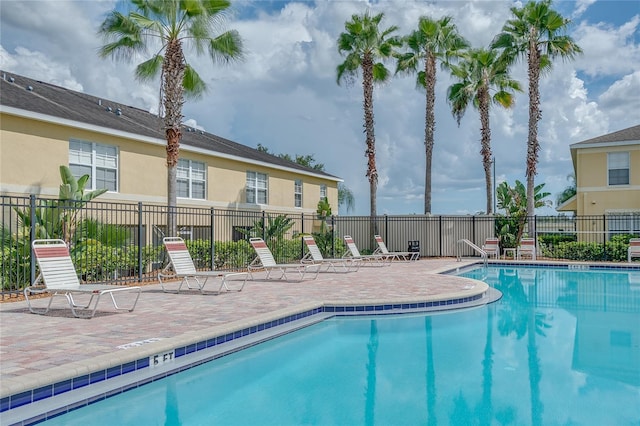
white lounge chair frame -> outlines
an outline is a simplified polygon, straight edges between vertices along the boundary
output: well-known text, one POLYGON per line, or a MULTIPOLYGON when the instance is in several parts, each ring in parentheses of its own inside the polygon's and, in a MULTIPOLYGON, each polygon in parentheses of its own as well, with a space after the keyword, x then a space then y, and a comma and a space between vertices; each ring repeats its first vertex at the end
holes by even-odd
POLYGON ((40 239, 33 241, 32 246, 33 252, 40 270, 40 273, 32 285, 24 289, 24 295, 31 313, 44 315, 50 311, 53 300, 56 296, 64 296, 74 316, 80 318, 93 318, 102 295, 108 294, 116 311, 125 311, 130 312, 134 310, 140 295, 141 288, 137 286, 122 286, 98 284, 80 284, 76 271, 71 259, 67 245, 62 239, 40 239), (123 292, 136 292, 135 299, 130 307, 119 307, 114 294, 123 292), (31 302, 30 295, 52 293, 46 308, 35 308, 31 302), (86 304, 81 304, 73 297, 80 294, 91 296, 86 304))
POLYGON ((640 258, 640 238, 632 238, 629 240, 628 255, 628 262, 631 262, 633 257, 640 258))
POLYGON ((245 272, 200 271, 197 270, 184 240, 180 237, 166 237, 162 239, 170 260, 169 262, 158 275, 158 279, 164 292, 169 293, 179 293, 185 283, 188 290, 198 290, 201 294, 206 294, 204 289, 209 280, 214 280, 220 277, 220 286, 215 293, 220 294, 223 290, 230 291, 242 291, 246 283, 249 273, 245 272), (163 279, 175 279, 177 278, 181 279, 180 283, 177 290, 171 290, 166 287, 163 279), (231 281, 238 282, 243 281, 239 287, 230 288, 228 284, 231 281), (242 280, 236 279, 229 279, 232 277, 242 277, 242 280))
POLYGON ((357 259, 363 262, 375 262, 379 266, 390 265, 393 255, 377 254, 365 255, 361 255, 353 239, 350 235, 343 236, 347 249, 342 257, 350 259, 357 259))
POLYGON ((399 260, 404 261, 417 261, 420 257, 420 252, 408 252, 410 251, 402 252, 390 252, 387 247, 384 241, 380 235, 375 235, 374 237, 379 247, 373 252, 374 256, 376 254, 391 256, 391 259, 399 260))
POLYGON ((248 265, 248 270, 251 277, 253 280, 253 271, 264 270, 267 272, 266 279, 270 279, 272 271, 277 270, 281 272, 281 276, 277 278, 279 279, 289 280, 286 274, 287 271, 294 271, 298 273, 301 281, 305 278, 307 271, 316 271, 313 279, 317 278, 321 265, 313 263, 311 264, 298 263, 292 264, 278 264, 275 260, 270 249, 268 247, 262 238, 254 238, 250 238, 250 243, 258 256, 248 265))
POLYGON ((484 250, 488 257, 493 257, 497 259, 500 257, 499 238, 493 237, 489 237, 485 239, 485 242, 482 246, 483 251, 484 250))
POLYGON ((517 249, 517 259, 521 260, 525 256, 529 256, 532 260, 536 260, 537 256, 536 251, 537 251, 536 244, 536 240, 533 238, 522 238, 519 245, 517 249))
POLYGON ((342 272, 347 272, 356 271, 359 269, 361 261, 358 259, 350 259, 344 258, 332 259, 324 258, 317 245, 313 236, 303 236, 303 240, 308 250, 308 251, 302 259, 300 263, 308 263, 324 265, 326 266, 326 271, 331 270, 334 272, 338 272, 336 265, 342 266, 342 272))

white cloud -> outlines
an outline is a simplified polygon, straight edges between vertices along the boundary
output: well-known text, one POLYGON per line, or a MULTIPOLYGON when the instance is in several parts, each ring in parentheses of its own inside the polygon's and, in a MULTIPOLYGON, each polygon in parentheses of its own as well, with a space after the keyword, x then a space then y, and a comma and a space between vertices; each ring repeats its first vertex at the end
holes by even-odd
MULTIPOLYGON (((640 69, 633 73, 626 75, 612 84, 598 99, 598 101, 602 108, 606 110, 612 122, 619 123, 624 123, 630 120, 640 121, 640 85, 640 69), (632 114, 635 110, 636 114, 632 114)), ((626 125, 620 124, 613 129, 616 130, 626 127, 626 125)))
POLYGON ((576 66, 583 70, 586 74, 593 77, 611 74, 625 74, 637 69, 637 65, 640 61, 640 47, 634 37, 640 25, 640 15, 635 15, 626 23, 618 28, 611 24, 603 22, 594 23, 585 21, 581 22, 573 36, 576 42, 583 50, 583 54, 576 59, 576 66))
POLYGON ((597 1, 595 0, 578 0, 577 2, 576 0, 576 5, 572 18, 576 18, 580 16, 592 5, 597 1))

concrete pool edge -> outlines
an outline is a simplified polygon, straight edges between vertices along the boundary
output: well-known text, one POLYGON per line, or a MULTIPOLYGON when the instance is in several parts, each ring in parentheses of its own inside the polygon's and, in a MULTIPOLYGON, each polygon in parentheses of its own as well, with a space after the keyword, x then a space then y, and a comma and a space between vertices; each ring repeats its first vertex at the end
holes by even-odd
POLYGON ((465 286, 464 291, 454 291, 411 300, 407 298, 391 298, 348 302, 340 301, 313 301, 231 322, 181 334, 173 337, 154 341, 128 349, 101 355, 90 359, 72 362, 62 366, 12 379, 3 380, 2 384, 0 424, 27 424, 36 423, 63 410, 70 410, 131 388, 127 383, 135 380, 137 386, 172 373, 176 369, 191 368, 172 363, 154 368, 149 367, 150 361, 139 366, 140 362, 162 354, 173 353, 173 360, 182 360, 192 367, 200 362, 193 357, 194 353, 213 359, 238 350, 256 343, 244 339, 252 337, 262 341, 287 333, 333 316, 387 314, 454 310, 483 305, 497 300, 489 286, 481 281, 463 279, 475 284, 465 286), (196 347, 203 342, 230 335, 235 337, 215 345, 223 355, 213 353, 205 354, 204 350, 211 347, 196 347), (64 383, 70 388, 56 394, 55 386, 64 383), (122 372, 111 377, 108 372, 117 368, 122 372), (261 325, 272 323, 267 335, 261 325), (85 380, 77 387, 72 387, 72 383, 78 379, 85 380), (234 340, 240 349, 227 345, 234 340))

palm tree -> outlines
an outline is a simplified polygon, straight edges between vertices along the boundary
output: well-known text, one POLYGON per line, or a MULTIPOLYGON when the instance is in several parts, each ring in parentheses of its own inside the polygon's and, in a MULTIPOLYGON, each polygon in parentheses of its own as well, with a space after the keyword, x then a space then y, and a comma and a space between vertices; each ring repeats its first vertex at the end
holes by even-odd
POLYGON ((337 41, 339 53, 345 55, 345 61, 337 67, 337 84, 346 79, 351 82, 362 70, 364 121, 366 137, 366 147, 365 154, 368 159, 367 174, 370 186, 370 215, 372 219, 376 216, 377 205, 376 193, 377 189, 378 173, 376 165, 374 123, 373 98, 374 83, 381 83, 388 80, 390 73, 383 62, 393 57, 395 53, 395 48, 401 46, 400 38, 390 35, 398 29, 395 25, 381 31, 379 25, 385 15, 382 13, 372 16, 367 12, 361 15, 353 15, 350 21, 345 22, 345 32, 340 34, 337 41))
POLYGON ((450 86, 448 93, 448 100, 452 108, 452 112, 459 125, 462 118, 470 102, 479 111, 481 127, 481 153, 485 175, 486 189, 486 210, 490 215, 493 211, 491 167, 492 163, 490 120, 490 107, 492 102, 505 108, 513 107, 515 100, 512 91, 521 91, 519 82, 510 77, 507 63, 499 60, 498 53, 495 49, 471 49, 465 56, 460 64, 451 66, 451 73, 460 81, 450 86))
MULTIPOLYGON (((516 180, 514 187, 510 187, 507 182, 503 182, 498 186, 496 191, 497 203, 498 208, 504 210, 504 217, 499 216, 496 222, 497 232, 500 237, 501 243, 503 247, 514 247, 518 245, 524 233, 525 226, 529 217, 526 210, 528 203, 526 191, 524 184, 520 181, 516 180)), ((537 185, 534 189, 534 205, 536 208, 540 207, 551 206, 551 201, 545 199, 551 194, 543 191, 545 183, 537 185)), ((528 234, 532 236, 536 234, 528 234)))
POLYGON ((130 0, 134 10, 125 15, 116 9, 107 15, 99 30, 105 41, 99 52, 99 56, 130 60, 137 54, 144 54, 148 48, 154 51, 152 57, 136 67, 135 76, 140 81, 150 81, 159 75, 161 80, 160 93, 161 111, 167 143, 168 191, 168 236, 176 236, 175 208, 177 204, 177 167, 181 137, 182 111, 185 96, 195 98, 202 95, 206 89, 206 85, 195 70, 186 62, 184 46, 192 47, 198 55, 206 50, 212 61, 228 62, 242 58, 242 42, 237 32, 233 30, 214 35, 230 5, 230 0, 130 0))
POLYGON ((347 187, 344 183, 340 182, 337 187, 338 189, 338 206, 345 205, 347 213, 353 210, 355 205, 355 199, 353 193, 350 188, 347 187))
POLYGON ((556 202, 557 206, 559 206, 567 201, 576 195, 577 191, 577 186, 575 174, 572 173, 567 176, 567 178, 570 182, 570 185, 565 188, 558 196, 557 194, 556 202))
MULTIPOLYGON (((551 8, 552 0, 530 1, 522 7, 511 7, 513 19, 508 20, 503 27, 502 32, 496 36, 492 45, 495 48, 504 49, 504 57, 512 63, 521 57, 527 59, 529 87, 529 116, 526 165, 527 189, 527 216, 533 216, 535 211, 534 202, 534 179, 537 172, 537 166, 540 147, 537 136, 538 128, 538 122, 541 118, 539 84, 541 72, 550 70, 552 65, 552 59, 559 57, 571 59, 583 51, 572 38, 565 33, 571 21, 567 19, 551 8)), ((533 235, 533 228, 529 231, 533 235)))
POLYGON ((450 17, 446 16, 438 20, 434 20, 428 17, 420 17, 417 29, 403 39, 410 50, 399 56, 396 72, 417 73, 417 87, 426 89, 425 149, 426 154, 424 214, 431 213, 431 174, 432 156, 434 143, 435 117, 434 107, 435 103, 436 62, 440 60, 443 67, 447 67, 451 59, 457 57, 462 51, 468 47, 468 43, 458 32, 450 17), (420 66, 424 70, 418 71, 420 66))

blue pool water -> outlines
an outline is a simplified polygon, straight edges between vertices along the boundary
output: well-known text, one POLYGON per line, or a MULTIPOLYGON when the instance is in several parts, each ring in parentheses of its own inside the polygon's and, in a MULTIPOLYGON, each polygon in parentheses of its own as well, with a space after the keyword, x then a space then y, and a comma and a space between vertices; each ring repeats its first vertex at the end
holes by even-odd
POLYGON ((437 314, 334 318, 199 366, 47 421, 47 425, 325 425, 472 425, 507 424, 638 425, 640 421, 640 272, 585 271, 561 269, 528 269, 487 267, 460 274, 485 281, 504 293, 500 301, 481 308, 437 314))

